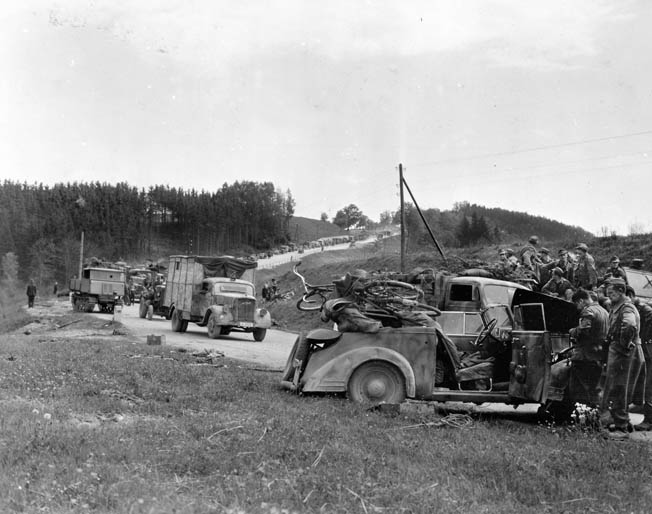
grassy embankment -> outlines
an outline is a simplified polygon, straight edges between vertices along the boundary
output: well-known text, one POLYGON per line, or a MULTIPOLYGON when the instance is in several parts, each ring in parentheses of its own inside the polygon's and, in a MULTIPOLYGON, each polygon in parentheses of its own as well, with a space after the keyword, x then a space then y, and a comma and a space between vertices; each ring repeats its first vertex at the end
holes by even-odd
POLYGON ((451 512, 648 512, 652 501, 652 462, 647 445, 633 442, 616 443, 603 440, 599 435, 577 429, 538 426, 532 419, 505 415, 477 417, 465 428, 425 426, 440 418, 435 414, 390 414, 369 410, 336 397, 299 397, 279 389, 280 374, 257 371, 227 359, 221 366, 199 365, 193 356, 115 336, 105 320, 71 312, 54 328, 44 320, 27 337, 22 330, 0 338, 0 512, 235 513, 325 512, 329 513, 376 512, 446 513, 451 512))

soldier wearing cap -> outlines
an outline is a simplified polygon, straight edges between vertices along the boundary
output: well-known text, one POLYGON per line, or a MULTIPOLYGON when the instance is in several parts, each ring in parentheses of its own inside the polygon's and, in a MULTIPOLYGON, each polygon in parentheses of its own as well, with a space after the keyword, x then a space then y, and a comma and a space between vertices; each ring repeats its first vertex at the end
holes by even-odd
POLYGON ((621 279, 611 279, 607 286, 607 295, 611 301, 611 310, 609 314, 609 323, 607 336, 608 352, 605 381, 601 406, 602 412, 609 410, 613 423, 613 429, 607 435, 613 439, 627 439, 629 421, 628 406, 633 397, 634 388, 644 360, 639 337, 640 323, 639 313, 632 302, 626 295, 626 283, 621 279))
POLYGON ((513 270, 517 268, 519 263, 519 259, 515 256, 514 251, 514 250, 510 248, 506 248, 505 251, 507 258, 507 260, 510 264, 513 270))
POLYGON ((606 281, 613 278, 620 278, 624 280, 627 285, 628 283, 627 275, 625 271, 620 265, 620 261, 618 256, 613 256, 610 261, 610 265, 602 278, 602 282, 606 281))
POLYGON ((538 256, 540 260, 543 264, 551 263, 553 259, 550 255, 550 251, 548 248, 542 247, 539 252, 538 256))
POLYGON ((516 268, 517 262, 513 255, 513 251, 510 249, 501 249, 499 253, 500 260, 499 265, 500 270, 504 275, 508 275, 512 273, 516 268), (507 250, 512 253, 509 255, 507 250))
POLYGON ((574 283, 575 287, 589 290, 593 290, 597 286, 598 278, 594 259, 588 252, 588 247, 585 243, 581 243, 576 246, 578 261, 574 271, 574 283))
POLYGON ((558 258, 556 264, 556 266, 562 269, 564 278, 566 278, 569 282, 574 283, 574 264, 567 250, 561 248, 558 252, 558 258))
POLYGON ((558 267, 552 268, 552 277, 542 288, 540 292, 564 299, 570 299, 568 295, 572 296, 574 289, 571 283, 567 279, 563 277, 563 270, 558 267), (570 293, 566 292, 570 290, 570 293))

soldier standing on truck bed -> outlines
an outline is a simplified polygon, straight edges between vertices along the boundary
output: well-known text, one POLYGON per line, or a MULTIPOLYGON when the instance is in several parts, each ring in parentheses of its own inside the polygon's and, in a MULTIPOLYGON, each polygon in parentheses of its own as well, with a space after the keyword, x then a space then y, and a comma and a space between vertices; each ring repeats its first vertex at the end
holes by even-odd
POLYGON ((582 288, 588 290, 593 290, 597 284, 597 271, 596 271, 594 258, 588 253, 588 246, 584 243, 579 243, 576 248, 578 257, 578 261, 575 268, 574 277, 575 282, 574 285, 578 288, 582 288))

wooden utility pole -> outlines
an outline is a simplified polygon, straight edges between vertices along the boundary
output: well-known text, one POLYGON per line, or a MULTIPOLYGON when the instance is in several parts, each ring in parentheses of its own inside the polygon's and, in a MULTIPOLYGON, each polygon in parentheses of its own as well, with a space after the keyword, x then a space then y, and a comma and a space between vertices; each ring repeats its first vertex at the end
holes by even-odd
POLYGON ((399 163, 399 175, 400 197, 400 209, 401 231, 401 242, 400 265, 400 269, 401 273, 405 273, 406 245, 406 241, 407 235, 405 218, 404 193, 404 189, 403 170, 402 163, 399 163))
POLYGON ((84 248, 84 231, 82 231, 81 234, 80 250, 79 257, 79 265, 78 276, 77 278, 81 279, 82 277, 83 262, 84 248))

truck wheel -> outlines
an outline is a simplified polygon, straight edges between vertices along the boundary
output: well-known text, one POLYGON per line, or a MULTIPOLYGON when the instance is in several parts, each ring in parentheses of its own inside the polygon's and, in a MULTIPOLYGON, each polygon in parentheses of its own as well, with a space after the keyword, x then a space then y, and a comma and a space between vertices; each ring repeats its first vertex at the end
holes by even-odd
POLYGON ((262 342, 264 339, 266 335, 266 329, 264 328, 254 328, 253 333, 254 340, 257 342, 262 342))
POLYGON ((347 392, 349 399, 359 403, 385 404, 397 404, 402 402, 406 397, 406 388, 404 378, 399 370, 394 365, 381 361, 370 361, 359 366, 351 376, 348 383, 347 392))
POLYGON ((208 337, 212 339, 218 339, 221 334, 221 328, 218 324, 214 315, 210 315, 207 323, 207 327, 208 337))
POLYGON ((90 313, 94 311, 94 305, 93 303, 89 303, 86 305, 85 312, 90 313))
POLYGON ((141 298, 141 301, 139 305, 139 317, 143 319, 146 317, 147 313, 147 302, 144 302, 141 298))
POLYGON ((177 309, 175 309, 172 314, 171 319, 171 325, 172 331, 177 332, 183 332, 182 328, 183 322, 185 320, 182 320, 177 309))
POLYGON ((180 332, 184 333, 187 331, 188 325, 188 320, 182 320, 181 323, 180 332))
POLYGON ((152 321, 154 312, 154 307, 151 303, 147 303, 147 319, 152 321))
POLYGON ((228 336, 231 332, 231 328, 227 326, 221 326, 220 329, 220 334, 223 336, 228 336))

